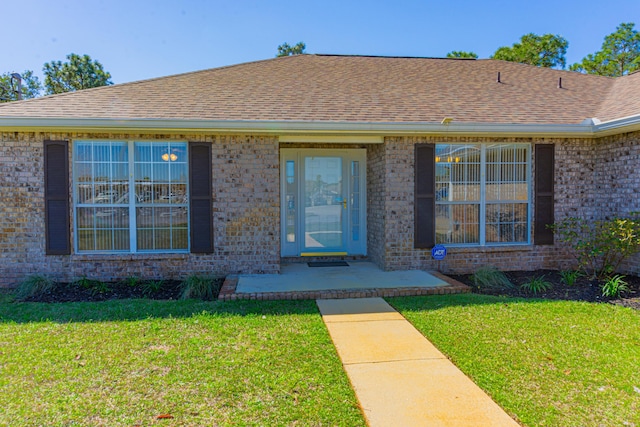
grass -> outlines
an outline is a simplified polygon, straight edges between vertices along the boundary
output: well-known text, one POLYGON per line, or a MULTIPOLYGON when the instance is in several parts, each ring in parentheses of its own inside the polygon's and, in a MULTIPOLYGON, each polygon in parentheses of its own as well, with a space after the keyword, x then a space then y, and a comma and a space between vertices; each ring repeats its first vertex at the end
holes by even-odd
POLYGON ((17 303, 7 293, 1 293, 0 302, 0 426, 15 425, 77 426, 94 425, 124 426, 265 425, 364 426, 357 401, 313 301, 264 302, 246 301, 230 302, 121 300, 96 303, 17 303), (173 419, 157 419, 162 414, 170 414, 173 419))
POLYGON ((524 300, 468 294, 447 296, 394 298, 389 301, 398 310, 510 414, 527 426, 640 426, 640 312, 614 305, 564 301, 524 300))

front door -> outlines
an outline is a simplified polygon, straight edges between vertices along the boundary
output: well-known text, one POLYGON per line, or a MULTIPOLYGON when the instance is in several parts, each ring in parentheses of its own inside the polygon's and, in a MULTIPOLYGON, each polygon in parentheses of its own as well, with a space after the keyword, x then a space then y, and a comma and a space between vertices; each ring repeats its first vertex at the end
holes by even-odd
POLYGON ((361 149, 327 150, 315 149, 281 149, 282 237, 282 256, 360 255, 366 254, 365 212, 365 150, 361 149))

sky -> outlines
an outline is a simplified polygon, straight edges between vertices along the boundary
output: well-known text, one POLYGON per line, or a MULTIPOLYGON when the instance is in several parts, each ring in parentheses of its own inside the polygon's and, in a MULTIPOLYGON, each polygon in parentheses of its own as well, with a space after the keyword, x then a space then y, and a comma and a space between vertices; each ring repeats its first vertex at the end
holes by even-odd
POLYGON ((53 60, 65 61, 69 53, 86 54, 99 61, 112 76, 113 83, 122 83, 271 58, 276 55, 278 44, 306 42, 306 53, 433 57, 442 57, 454 50, 472 51, 486 59, 502 46, 510 46, 527 33, 561 35, 568 40, 567 65, 578 62, 586 55, 600 50, 604 38, 624 22, 634 22, 640 31, 640 0, 542 0, 532 1, 464 0, 393 0, 326 0, 320 1, 258 0, 2 0, 0 73, 34 71, 43 82, 42 65, 53 60))

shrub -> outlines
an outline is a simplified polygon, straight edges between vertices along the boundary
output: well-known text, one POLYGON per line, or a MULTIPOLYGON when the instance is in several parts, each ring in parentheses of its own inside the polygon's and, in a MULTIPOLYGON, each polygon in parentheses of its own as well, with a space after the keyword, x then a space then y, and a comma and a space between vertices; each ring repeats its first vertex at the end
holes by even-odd
POLYGON ((601 286, 602 295, 605 297, 616 298, 620 297, 621 293, 629 291, 628 284, 624 280, 624 276, 620 275, 616 275, 608 278, 601 286))
POLYGON ((92 295, 102 294, 110 291, 111 287, 108 283, 97 280, 90 279, 85 276, 75 280, 73 283, 78 286, 88 290, 92 295))
POLYGON ((56 282, 45 276, 41 275, 32 275, 22 280, 17 288, 15 295, 18 300, 25 300, 36 295, 48 292, 52 290, 56 287, 56 282))
POLYGON ((561 277, 561 281, 567 285, 568 286, 574 286, 576 282, 579 277, 582 277, 583 274, 578 270, 569 270, 567 271, 561 271, 560 273, 561 277))
POLYGON ((513 288, 514 286, 505 275, 504 273, 492 266, 485 266, 476 271, 476 273, 472 275, 472 279, 476 288, 491 291, 500 291, 513 288))
POLYGON ((627 258, 640 250, 640 213, 632 213, 629 218, 614 218, 607 220, 588 220, 574 217, 568 218, 551 226, 556 236, 571 247, 581 269, 587 274, 595 278, 602 278, 616 271, 620 264, 627 258))
POLYGON ((149 295, 157 293, 164 285, 164 281, 162 280, 149 280, 142 282, 141 288, 142 288, 143 295, 149 295))
POLYGON ((181 283, 182 291, 181 299, 191 299, 214 300, 218 296, 221 286, 216 278, 191 275, 181 283))
POLYGON ((533 278, 526 282, 521 285, 521 288, 528 292, 532 293, 536 296, 539 292, 543 292, 552 288, 552 283, 545 280, 545 275, 533 278))
POLYGON ((137 277, 133 276, 130 276, 123 280, 122 282, 130 287, 136 287, 140 284, 141 280, 137 277))

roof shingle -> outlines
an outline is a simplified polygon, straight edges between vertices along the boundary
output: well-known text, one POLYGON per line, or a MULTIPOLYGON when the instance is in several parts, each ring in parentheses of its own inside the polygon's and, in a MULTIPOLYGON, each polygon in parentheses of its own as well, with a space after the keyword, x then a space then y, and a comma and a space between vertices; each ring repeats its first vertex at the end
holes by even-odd
POLYGON ((320 55, 295 55, 143 81, 98 88, 0 105, 0 117, 59 118, 163 119, 277 121, 360 122, 382 123, 439 122, 446 116, 460 123, 534 124, 576 124, 594 116, 604 121, 640 113, 640 73, 618 79, 529 66, 505 61, 320 55), (561 77, 563 88, 557 88, 561 77), (496 82, 499 72, 501 83, 496 82))

